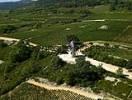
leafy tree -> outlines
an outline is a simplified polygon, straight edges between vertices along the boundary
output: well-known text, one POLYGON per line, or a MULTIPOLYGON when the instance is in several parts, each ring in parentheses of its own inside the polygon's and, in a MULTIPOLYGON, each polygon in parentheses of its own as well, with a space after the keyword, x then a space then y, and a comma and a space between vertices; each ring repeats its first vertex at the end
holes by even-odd
POLYGON ((58 48, 56 52, 58 53, 56 54, 63 53, 67 53, 67 51, 68 47, 64 45, 62 45, 62 46, 58 48))
POLYGON ((74 41, 75 46, 75 50, 79 49, 82 45, 82 44, 79 38, 75 35, 67 35, 66 39, 67 38, 68 45, 71 41, 74 41))
POLYGON ((16 62, 22 62, 28 59, 29 58, 30 58, 32 52, 32 48, 29 46, 28 42, 24 41, 20 41, 17 45, 15 45, 13 50, 11 52, 9 58, 11 61, 11 62, 15 63, 16 62))
POLYGON ((79 67, 89 67, 91 65, 90 62, 86 62, 85 59, 85 57, 81 56, 77 58, 76 61, 76 65, 79 67))
POLYGON ((3 25, 5 26, 1 26, 0 31, 2 33, 11 33, 16 31, 17 29, 18 28, 13 25, 3 25))
POLYGON ((65 64, 64 60, 63 62, 62 60, 62 58, 61 60, 58 56, 54 56, 52 59, 51 64, 51 66, 55 68, 56 69, 58 69, 64 66, 65 64))
POLYGON ((3 42, 5 41, 0 40, 0 48, 6 47, 9 46, 5 43, 3 42))
POLYGON ((67 35, 67 37, 66 37, 68 42, 73 41, 71 40, 78 42, 80 42, 79 38, 77 36, 73 35, 67 35))

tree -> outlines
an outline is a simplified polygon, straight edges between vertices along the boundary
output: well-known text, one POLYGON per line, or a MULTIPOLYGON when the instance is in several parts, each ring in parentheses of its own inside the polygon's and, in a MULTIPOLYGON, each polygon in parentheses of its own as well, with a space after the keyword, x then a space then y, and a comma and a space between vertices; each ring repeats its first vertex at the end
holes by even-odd
POLYGON ((55 68, 56 69, 58 69, 64 66, 65 64, 64 60, 63 62, 62 60, 62 58, 61 60, 58 56, 54 56, 52 59, 51 64, 51 66, 55 68))
POLYGON ((68 43, 72 41, 72 40, 78 42, 80 42, 80 39, 75 35, 68 35, 66 36, 67 40, 68 43))
POLYGON ((116 6, 113 2, 110 6, 110 11, 112 11, 116 10, 116 6))
POLYGON ((16 31, 17 29, 18 28, 13 25, 3 25, 5 26, 1 26, 0 31, 2 33, 11 33, 16 31))
POLYGON ((84 56, 81 56, 76 59, 76 64, 77 66, 82 68, 83 67, 89 67, 91 65, 90 62, 86 62, 85 59, 85 57, 84 56))
POLYGON ((58 47, 57 52, 56 50, 57 54, 62 53, 67 53, 67 51, 68 47, 65 45, 60 46, 62 47, 58 47))
POLYGON ((5 42, 4 44, 4 41, 0 40, 0 48, 2 48, 8 46, 5 42))
POLYGON ((17 45, 15 45, 9 56, 9 60, 14 63, 15 63, 19 62, 17 63, 22 62, 28 59, 29 58, 30 58, 32 52, 32 48, 30 47, 28 42, 24 41, 19 41, 17 45))
POLYGON ((75 49, 74 47, 75 50, 79 49, 82 45, 82 44, 79 38, 75 35, 67 35, 66 39, 67 38, 68 45, 71 41, 74 41, 75 49))

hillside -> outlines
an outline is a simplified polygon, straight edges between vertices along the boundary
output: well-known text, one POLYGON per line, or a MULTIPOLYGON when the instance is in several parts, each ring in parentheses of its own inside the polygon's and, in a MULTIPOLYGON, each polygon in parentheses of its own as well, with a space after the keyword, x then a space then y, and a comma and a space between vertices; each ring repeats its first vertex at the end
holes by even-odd
POLYGON ((7 100, 10 98, 19 100, 20 96, 23 100, 88 100, 94 99, 97 100, 103 98, 107 100, 131 100, 132 94, 132 7, 132 0, 39 0, 35 1, 31 0, 23 0, 19 2, 5 3, 0 3, 0 72, 0 100, 7 100), (72 50, 69 44, 73 40, 75 54, 73 54, 72 50))
POLYGON ((15 9, 23 7, 28 6, 32 3, 32 0, 20 0, 22 1, 14 2, 4 2, 0 3, 0 10, 6 10, 15 9))

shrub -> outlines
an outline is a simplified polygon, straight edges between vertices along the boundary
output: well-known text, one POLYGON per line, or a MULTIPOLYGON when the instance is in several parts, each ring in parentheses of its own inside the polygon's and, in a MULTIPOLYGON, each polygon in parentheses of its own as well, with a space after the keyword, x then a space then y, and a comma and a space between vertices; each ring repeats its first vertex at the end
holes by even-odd
POLYGON ((132 59, 131 59, 127 62, 126 67, 130 69, 132 68, 132 59))
POLYGON ((58 69, 64 66, 65 64, 64 60, 63 62, 62 60, 63 59, 61 59, 57 56, 56 56, 52 58, 51 65, 53 67, 56 69, 58 69))
POLYGON ((67 53, 67 51, 68 47, 64 45, 62 45, 62 46, 58 48, 56 52, 58 53, 56 54, 63 53, 67 53))
POLYGON ((31 58, 34 59, 40 60, 48 56, 50 54, 46 51, 44 51, 40 48, 42 47, 36 46, 38 47, 34 47, 33 50, 31 57, 32 56, 31 58))
POLYGON ((8 46, 6 43, 3 43, 5 42, 0 40, 0 48, 2 48, 8 46))
POLYGON ((16 62, 22 62, 28 59, 29 58, 30 58, 32 52, 32 48, 30 47, 28 47, 28 43, 23 42, 25 41, 21 41, 15 46, 14 47, 14 48, 11 52, 9 58, 11 61, 11 62, 15 63, 16 62))
POLYGON ((76 63, 77 61, 76 65, 79 67, 89 67, 91 65, 90 62, 86 62, 85 59, 85 57, 84 56, 80 56, 80 58, 79 56, 77 60, 76 58, 76 63))
POLYGON ((11 33, 16 31, 17 29, 18 28, 13 25, 4 25, 6 26, 1 26, 0 28, 0 32, 3 33, 11 33))
POLYGON ((73 40, 74 41, 80 42, 78 41, 80 41, 78 37, 74 35, 67 35, 66 39, 67 37, 67 42, 69 42, 73 40))

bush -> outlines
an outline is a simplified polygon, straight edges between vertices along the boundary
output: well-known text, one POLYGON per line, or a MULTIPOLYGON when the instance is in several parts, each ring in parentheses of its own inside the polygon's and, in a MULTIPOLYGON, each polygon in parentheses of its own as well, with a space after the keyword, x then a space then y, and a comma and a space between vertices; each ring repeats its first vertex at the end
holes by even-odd
POLYGON ((68 43, 72 41, 72 40, 78 42, 80 42, 79 38, 77 36, 73 35, 67 35, 66 39, 67 37, 67 41, 68 43))
POLYGON ((126 67, 130 69, 132 68, 132 59, 131 59, 127 62, 126 67))
POLYGON ((64 45, 62 45, 62 46, 58 48, 56 52, 58 53, 56 54, 63 53, 67 53, 68 47, 64 45))
MULTIPOLYGON (((5 71, 5 73, 9 73, 10 72, 14 69, 15 69, 15 68, 17 64, 16 63, 12 63, 8 61, 9 62, 4 63, 5 71)), ((6 77, 6 76, 5 75, 5 77, 6 77)))
POLYGON ((0 40, 0 48, 6 47, 9 46, 5 43, 3 42, 5 41, 0 40))
POLYGON ((79 56, 77 60, 76 58, 76 65, 79 67, 89 67, 91 65, 90 62, 86 62, 85 59, 85 57, 84 56, 80 56, 80 58, 79 56))
POLYGON ((46 51, 44 51, 40 48, 42 47, 36 46, 38 47, 34 47, 33 50, 31 57, 32 56, 31 58, 34 59, 40 60, 48 56, 50 54, 46 51))
POLYGON ((32 48, 27 45, 29 44, 24 42, 26 41, 21 41, 15 46, 14 47, 14 48, 11 52, 10 57, 9 55, 9 60, 14 63, 18 62, 22 62, 28 59, 29 58, 30 58, 32 52, 32 48))
POLYGON ((56 81, 57 85, 63 84, 64 82, 63 78, 59 77, 57 77, 56 81))
POLYGON ((13 25, 4 25, 6 26, 1 26, 0 28, 0 32, 3 33, 11 33, 16 31, 17 29, 18 28, 13 25))
POLYGON ((56 56, 52 58, 51 65, 53 67, 56 69, 58 69, 62 67, 66 64, 63 60, 62 62, 62 58, 61 60, 58 56, 56 56))

